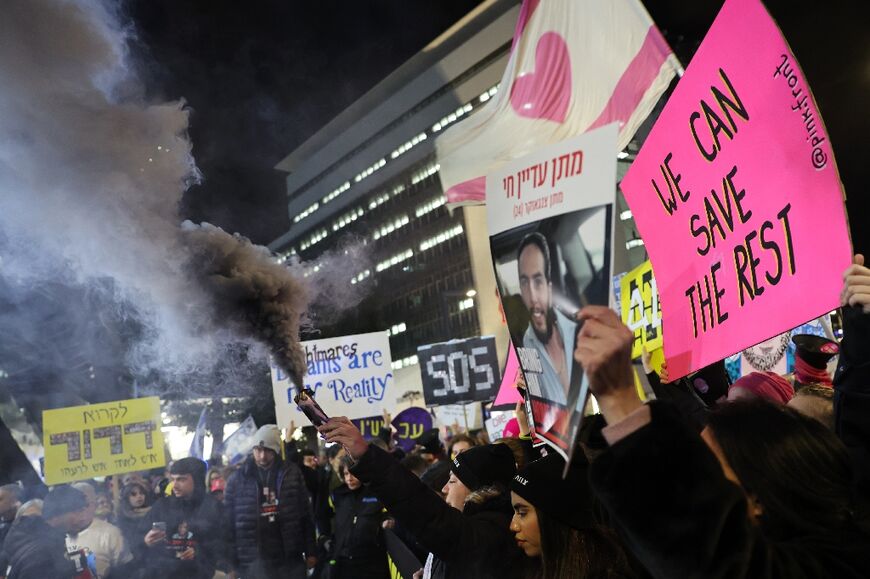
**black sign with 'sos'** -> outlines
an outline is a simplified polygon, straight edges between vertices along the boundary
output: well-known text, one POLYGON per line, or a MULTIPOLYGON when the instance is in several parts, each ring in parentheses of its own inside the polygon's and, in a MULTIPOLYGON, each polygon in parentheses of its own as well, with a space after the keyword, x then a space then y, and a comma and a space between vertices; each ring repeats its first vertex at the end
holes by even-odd
POLYGON ((418 347, 418 357, 421 370, 424 398, 427 407, 451 404, 491 400, 496 396, 500 382, 500 373, 494 336, 486 336, 453 341, 418 347))

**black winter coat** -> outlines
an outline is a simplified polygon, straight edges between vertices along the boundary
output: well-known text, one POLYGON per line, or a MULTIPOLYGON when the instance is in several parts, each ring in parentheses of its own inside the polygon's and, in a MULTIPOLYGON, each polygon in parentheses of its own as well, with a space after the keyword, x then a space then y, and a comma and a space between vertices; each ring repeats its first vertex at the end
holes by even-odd
POLYGON ((276 527, 281 534, 270 537, 261 537, 260 529, 261 523, 260 508, 262 493, 258 478, 257 467, 250 456, 240 469, 229 478, 225 490, 226 522, 234 548, 232 553, 234 568, 247 567, 259 559, 277 563, 302 560, 303 555, 315 555, 315 531, 310 501, 300 469, 297 465, 276 459, 276 480, 278 511, 276 527))
MULTIPOLYGON (((75 574, 75 566, 66 557, 65 533, 50 526, 41 516, 27 516, 19 519, 11 528, 4 544, 4 550, 8 556, 11 571, 7 579, 70 579, 75 574)), ((6 573, 4 568, 1 572, 6 573)))
POLYGON ((859 490, 866 497, 870 497, 870 314, 864 314, 861 308, 849 306, 841 309, 843 320, 843 337, 837 371, 834 378, 835 397, 834 402, 836 432, 849 451, 855 471, 859 490))
POLYGON ((748 519, 746 496, 737 485, 726 479, 718 461, 699 436, 686 425, 674 408, 660 402, 650 404, 651 422, 613 445, 593 462, 590 469, 590 480, 598 498, 608 511, 629 549, 655 578, 742 579, 854 579, 870 577, 870 537, 859 528, 845 529, 836 535, 806 536, 783 541, 770 540, 748 519), (646 492, 637 492, 640 480, 646 492))
POLYGON ((149 573, 149 577, 188 579, 211 579, 217 567, 225 567, 227 546, 224 511, 222 505, 210 495, 204 493, 204 489, 198 489, 192 499, 180 499, 174 496, 163 497, 154 504, 146 517, 145 527, 150 530, 154 522, 165 522, 167 527, 165 543, 149 547, 145 546, 143 537, 141 547, 137 548, 139 555, 144 557, 149 573), (185 546, 192 546, 196 554, 194 559, 189 561, 178 559, 176 553, 184 550, 185 546), (181 537, 179 527, 183 522, 187 524, 188 532, 193 535, 181 537))
POLYGON ((519 578, 523 576, 526 563, 525 556, 519 548, 509 527, 512 514, 509 495, 503 494, 479 504, 468 503, 463 513, 449 506, 414 475, 380 448, 371 446, 351 470, 356 477, 370 484, 370 488, 387 508, 388 512, 444 564, 444 578, 502 579, 519 578))
POLYGON ((347 559, 352 566, 354 573, 340 576, 357 577, 387 577, 386 552, 381 524, 385 519, 384 507, 372 491, 364 486, 353 491, 343 484, 333 492, 332 500, 335 513, 334 526, 333 559, 347 559))

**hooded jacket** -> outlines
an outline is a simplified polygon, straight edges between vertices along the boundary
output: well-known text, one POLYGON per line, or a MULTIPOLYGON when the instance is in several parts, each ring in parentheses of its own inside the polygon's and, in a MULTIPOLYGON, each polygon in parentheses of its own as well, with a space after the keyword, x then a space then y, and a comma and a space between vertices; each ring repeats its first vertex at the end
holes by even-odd
POLYGON ((386 556, 381 525, 385 518, 384 506, 372 492, 364 486, 352 491, 345 484, 333 491, 332 499, 335 513, 335 527, 333 556, 353 559, 379 557, 385 561, 386 556))
POLYGON ((217 567, 222 566, 226 558, 227 545, 224 513, 222 505, 206 492, 204 477, 196 476, 193 496, 188 499, 182 499, 173 495, 162 498, 155 503, 145 518, 145 528, 150 530, 154 522, 166 523, 166 540, 163 545, 158 545, 148 548, 144 543, 144 535, 138 542, 138 555, 143 555, 152 576, 164 578, 211 579, 217 567), (189 561, 178 559, 177 554, 189 546, 193 547, 196 554, 194 559, 189 561), (187 531, 184 537, 180 536, 182 523, 186 523, 187 531))
POLYGON ((248 457, 242 467, 229 478, 225 490, 226 523, 234 548, 232 554, 234 568, 249 566, 259 558, 275 562, 301 560, 303 554, 315 555, 315 537, 314 522, 309 498, 300 467, 288 461, 283 461, 278 457, 273 467, 276 471, 276 497, 278 501, 277 528, 280 532, 279 536, 260 537, 261 520, 260 509, 262 492, 258 477, 258 469, 252 457, 248 457))
POLYGON ((837 371, 833 380, 835 392, 834 404, 835 420, 835 431, 849 451, 855 469, 858 489, 865 496, 870 497, 870 314, 865 314, 860 307, 849 306, 841 309, 843 321, 843 339, 841 345, 837 371))
POLYGON ((502 579, 519 578, 523 576, 526 563, 525 556, 517 545, 509 528, 513 512, 507 492, 479 494, 480 502, 467 502, 463 513, 449 506, 414 475, 380 448, 371 446, 351 470, 357 478, 370 484, 370 488, 384 504, 391 515, 440 561, 437 571, 432 575, 448 578, 502 579))
POLYGON ((9 531, 4 546, 4 550, 9 558, 10 573, 7 579, 69 579, 73 577, 75 570, 73 563, 67 559, 65 537, 63 532, 52 527, 40 516, 28 516, 19 518, 9 531))

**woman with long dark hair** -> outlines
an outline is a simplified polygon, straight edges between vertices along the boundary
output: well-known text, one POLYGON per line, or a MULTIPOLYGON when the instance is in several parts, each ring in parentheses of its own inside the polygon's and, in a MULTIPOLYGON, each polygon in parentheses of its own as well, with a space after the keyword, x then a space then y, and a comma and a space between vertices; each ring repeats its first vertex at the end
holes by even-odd
POLYGON ((510 527, 518 544, 527 556, 537 561, 530 578, 537 579, 619 579, 633 576, 628 561, 612 530, 598 523, 594 515, 592 494, 587 482, 587 462, 582 455, 575 458, 567 477, 562 478, 565 462, 559 455, 552 454, 546 457, 530 463, 517 474, 511 484, 511 491, 514 514, 510 527))
POLYGON ((630 358, 633 335, 610 309, 590 306, 580 312, 585 323, 578 339, 578 354, 608 425, 602 432, 610 447, 590 467, 590 483, 638 561, 655 577, 853 579, 870 577, 870 535, 853 487, 852 468, 844 444, 818 422, 789 408, 761 400, 731 403, 710 414, 708 427, 700 437, 688 427, 674 409, 660 403, 643 404, 637 395, 630 358))

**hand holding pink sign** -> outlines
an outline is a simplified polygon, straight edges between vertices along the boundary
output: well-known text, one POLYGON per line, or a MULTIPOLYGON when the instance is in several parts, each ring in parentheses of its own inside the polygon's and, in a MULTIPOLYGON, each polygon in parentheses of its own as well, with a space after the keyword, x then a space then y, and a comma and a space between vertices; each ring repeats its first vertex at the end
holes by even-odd
POLYGON ((668 334, 664 350, 673 380, 838 307, 841 271, 849 264, 851 253, 840 181, 824 127, 805 79, 778 28, 758 0, 727 0, 627 175, 621 184, 653 262, 663 305, 663 324, 668 334))

